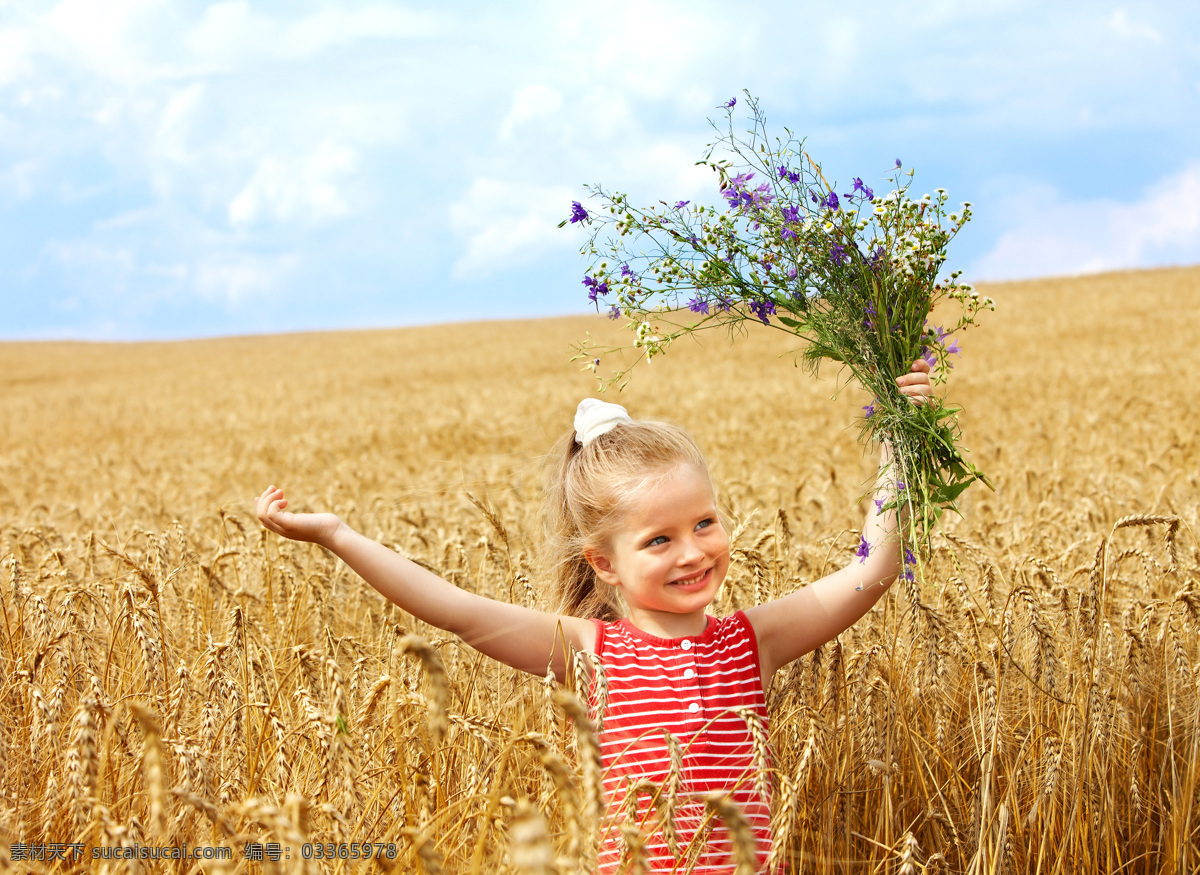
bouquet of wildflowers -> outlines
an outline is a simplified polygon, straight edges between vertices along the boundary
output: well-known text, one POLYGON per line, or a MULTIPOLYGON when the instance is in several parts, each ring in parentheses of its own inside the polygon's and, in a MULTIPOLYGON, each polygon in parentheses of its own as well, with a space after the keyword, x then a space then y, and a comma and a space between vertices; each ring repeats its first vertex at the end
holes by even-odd
POLYGON ((935 400, 921 407, 908 402, 894 382, 919 356, 937 366, 934 380, 944 380, 950 357, 960 353, 957 336, 995 303, 959 281, 959 272, 941 275, 948 244, 971 217, 970 203, 951 210, 943 188, 914 200, 909 193, 914 173, 896 161, 889 192, 879 195, 859 177, 842 189, 830 184, 793 134, 771 139, 758 102, 747 94, 751 126, 745 133, 734 133, 735 99, 725 105, 726 123, 700 163, 716 171, 723 201, 718 208, 682 201, 637 207, 623 194, 594 185, 587 190, 600 207, 591 211, 576 201, 569 221, 591 229, 581 252, 593 262, 583 280, 590 300, 614 319, 625 318, 634 338, 624 347, 599 347, 589 337, 576 352, 597 373, 604 354, 631 347, 638 353, 633 362, 604 381, 624 386, 635 363, 665 353, 677 338, 711 328, 733 329, 750 320, 791 333, 803 341, 800 356, 815 374, 823 359, 837 362, 874 397, 863 409, 862 437, 891 443, 898 491, 892 505, 901 508, 905 542, 924 546, 937 519, 974 480, 989 481, 963 457, 956 408, 935 400), (932 310, 946 301, 958 306, 947 324, 931 324, 932 310))

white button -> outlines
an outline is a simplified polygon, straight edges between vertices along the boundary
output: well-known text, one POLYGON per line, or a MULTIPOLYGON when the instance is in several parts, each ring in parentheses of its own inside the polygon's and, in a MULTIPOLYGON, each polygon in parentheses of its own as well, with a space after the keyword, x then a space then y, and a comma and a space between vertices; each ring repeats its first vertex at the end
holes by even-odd
POLYGON ((687 639, 682 641, 680 646, 685 650, 690 650, 692 646, 692 641, 687 639))
POLYGON ((688 668, 684 671, 683 675, 685 679, 690 679, 695 676, 695 672, 692 668, 688 668))
POLYGON ((689 712, 694 713, 698 712, 700 707, 698 703, 692 702, 688 707, 689 712))

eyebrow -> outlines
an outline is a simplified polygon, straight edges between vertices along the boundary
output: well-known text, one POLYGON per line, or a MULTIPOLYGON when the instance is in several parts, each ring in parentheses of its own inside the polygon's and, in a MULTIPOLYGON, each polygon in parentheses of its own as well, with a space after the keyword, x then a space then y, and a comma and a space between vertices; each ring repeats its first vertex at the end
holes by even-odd
MULTIPOLYGON (((655 538, 669 536, 667 529, 662 527, 650 527, 648 526, 640 532, 637 538, 639 542, 644 543, 655 538)), ((692 525, 693 527, 700 522, 707 520, 715 520, 719 521, 720 518, 715 505, 710 507, 696 517, 692 525)))

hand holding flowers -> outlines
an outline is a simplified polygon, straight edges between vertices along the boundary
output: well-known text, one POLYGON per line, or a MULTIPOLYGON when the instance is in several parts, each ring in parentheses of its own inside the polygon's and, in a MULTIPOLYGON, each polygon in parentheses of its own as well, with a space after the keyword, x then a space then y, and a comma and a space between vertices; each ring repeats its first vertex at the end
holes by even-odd
POLYGON ((601 205, 594 212, 575 202, 569 221, 590 228, 582 252, 593 261, 583 281, 590 300, 614 319, 625 316, 634 338, 627 347, 607 348, 584 342, 575 356, 597 373, 606 354, 631 347, 637 354, 633 363, 610 376, 605 384, 625 385, 636 362, 665 353, 677 338, 713 327, 735 328, 749 319, 801 338, 800 357, 815 373, 823 359, 840 363, 874 398, 863 410, 862 437, 890 442, 897 481, 906 483, 892 506, 904 505, 905 541, 925 544, 934 523, 971 482, 987 478, 963 458, 956 409, 931 396, 922 405, 905 404, 906 380, 916 359, 923 359, 936 382, 944 381, 950 357, 960 352, 957 335, 975 323, 978 313, 995 305, 959 279, 959 272, 941 275, 948 244, 971 216, 970 203, 953 210, 943 189, 915 199, 908 195, 914 173, 896 160, 889 193, 880 195, 858 176, 845 188, 833 186, 789 130, 782 139, 770 137, 757 100, 748 96, 750 130, 734 133, 734 100, 723 106, 727 122, 700 163, 716 172, 722 203, 712 207, 683 200, 638 208, 626 195, 595 186, 589 192, 601 205), (957 305, 958 315, 945 325, 929 322, 934 308, 945 301, 957 305))

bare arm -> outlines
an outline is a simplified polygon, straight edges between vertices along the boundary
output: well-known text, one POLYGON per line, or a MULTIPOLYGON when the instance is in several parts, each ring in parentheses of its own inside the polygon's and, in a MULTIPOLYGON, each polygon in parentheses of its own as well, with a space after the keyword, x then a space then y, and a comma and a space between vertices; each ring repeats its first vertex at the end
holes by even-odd
MULTIPOLYGON (((862 537, 870 549, 868 555, 854 558, 843 568, 785 597, 748 609, 745 613, 757 636, 763 681, 765 687, 778 669, 838 636, 870 610, 896 578, 902 567, 902 546, 895 535, 897 520, 895 509, 881 510, 894 497, 895 483, 890 464, 890 448, 884 446, 875 498, 864 524, 862 537)), ((902 392, 922 404, 932 393, 927 364, 919 359, 911 373, 898 379, 902 392)))
POLYGON ((543 676, 549 665, 560 680, 566 679, 569 649, 590 650, 595 646, 595 626, 590 620, 553 614, 490 599, 462 590, 421 566, 353 530, 333 514, 297 514, 286 511, 287 501, 281 490, 270 486, 256 501, 257 515, 265 527, 285 537, 316 543, 334 553, 382 595, 407 612, 436 627, 454 634, 481 652, 518 669, 543 676))
MULTIPOLYGON (((843 568, 785 597, 747 609, 745 613, 757 636, 764 685, 768 685, 776 670, 834 638, 852 625, 871 609, 895 579, 900 570, 901 547, 894 535, 896 524, 895 510, 879 511, 873 503, 864 525, 863 537, 871 549, 867 557, 853 559, 843 568)), ((875 497, 885 498, 881 490, 875 497)))

